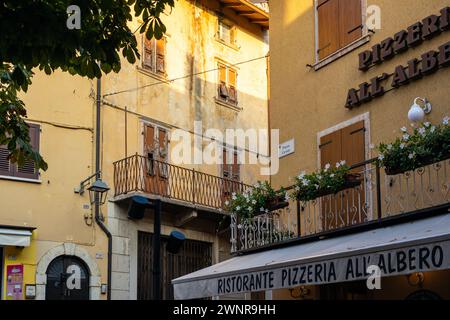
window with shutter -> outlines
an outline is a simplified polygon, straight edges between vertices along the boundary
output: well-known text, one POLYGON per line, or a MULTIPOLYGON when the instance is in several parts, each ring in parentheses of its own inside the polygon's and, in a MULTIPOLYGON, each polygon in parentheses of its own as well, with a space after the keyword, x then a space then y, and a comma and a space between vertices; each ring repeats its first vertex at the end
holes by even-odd
POLYGON ((230 67, 219 63, 218 70, 218 98, 221 100, 226 102, 230 104, 237 105, 237 71, 230 67))
POLYGON ((6 146, 0 146, 0 175, 9 176, 13 175, 12 174, 12 171, 11 164, 8 158, 9 154, 9 152, 6 146))
POLYGON ((142 67, 146 70, 156 74, 165 76, 165 68, 166 44, 166 40, 167 39, 163 38, 159 40, 153 39, 149 40, 144 37, 143 45, 144 47, 143 54, 142 67))
MULTIPOLYGON (((365 159, 365 132, 364 121, 361 121, 322 137, 319 145, 322 169, 328 164, 334 167, 336 163, 344 159, 349 166, 363 162, 365 159)), ((364 187, 354 191, 355 192, 342 193, 337 197, 326 197, 321 199, 321 204, 322 226, 324 231, 334 229, 342 225, 340 224, 350 225, 354 223, 359 223, 365 209, 365 204, 367 200, 364 187), (335 208, 344 208, 349 203, 353 203, 355 207, 351 210, 354 217, 350 220, 347 219, 347 211, 335 208)), ((361 173, 362 168, 355 168, 353 173, 361 173)))
POLYGON ((318 31, 318 46, 317 50, 320 61, 327 57, 358 39, 362 36, 363 25, 361 0, 317 0, 317 7, 318 31))
MULTIPOLYGON (((36 167, 35 161, 31 160, 26 160, 23 164, 19 166, 10 162, 8 158, 9 152, 6 146, 0 146, 0 175, 7 176, 16 177, 35 180, 39 179, 39 171, 36 167)), ((35 124, 29 124, 29 129, 30 143, 34 151, 39 151, 40 137, 40 126, 35 124)))

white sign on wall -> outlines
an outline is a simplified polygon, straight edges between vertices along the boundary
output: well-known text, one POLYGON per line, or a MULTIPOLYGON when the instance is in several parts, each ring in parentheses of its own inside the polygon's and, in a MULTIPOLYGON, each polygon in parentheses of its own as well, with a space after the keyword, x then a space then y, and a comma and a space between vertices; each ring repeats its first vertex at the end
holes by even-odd
POLYGON ((279 158, 282 158, 294 153, 295 151, 295 139, 292 139, 279 145, 279 158))

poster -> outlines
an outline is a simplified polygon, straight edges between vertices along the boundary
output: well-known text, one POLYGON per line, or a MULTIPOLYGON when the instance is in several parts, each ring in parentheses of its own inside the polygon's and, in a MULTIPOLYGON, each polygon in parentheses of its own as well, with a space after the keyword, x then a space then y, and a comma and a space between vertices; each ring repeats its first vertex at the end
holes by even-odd
POLYGON ((6 281, 7 279, 6 296, 6 300, 23 300, 23 275, 24 275, 23 271, 24 269, 22 264, 18 264, 16 265, 7 265, 7 274, 6 281))

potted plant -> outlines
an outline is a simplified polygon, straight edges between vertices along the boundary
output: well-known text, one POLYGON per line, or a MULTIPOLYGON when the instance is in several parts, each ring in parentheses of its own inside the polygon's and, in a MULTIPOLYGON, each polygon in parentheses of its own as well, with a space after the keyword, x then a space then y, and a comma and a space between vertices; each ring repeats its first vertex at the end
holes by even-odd
POLYGON ((387 175, 394 175, 399 174, 445 160, 450 158, 450 129, 449 122, 450 118, 445 117, 441 125, 433 125, 429 122, 426 122, 422 125, 414 128, 412 132, 408 132, 406 127, 401 128, 402 136, 398 138, 392 143, 381 143, 377 148, 379 151, 377 162, 379 166, 384 168, 387 175))
POLYGON ((361 184, 361 178, 360 174, 352 173, 350 172, 350 168, 345 161, 341 161, 336 164, 335 168, 331 168, 331 164, 327 164, 324 168, 317 172, 310 174, 302 173, 297 177, 295 179, 294 191, 292 194, 292 198, 301 201, 308 201, 316 199, 316 198, 331 194, 335 194, 346 189, 356 187, 361 184))
POLYGON ((246 219, 250 219, 256 216, 269 213, 269 212, 283 208, 289 205, 286 198, 286 193, 283 189, 276 191, 272 188, 268 182, 259 182, 253 186, 253 187, 242 193, 233 193, 231 200, 225 202, 225 209, 236 214, 241 218, 246 219))

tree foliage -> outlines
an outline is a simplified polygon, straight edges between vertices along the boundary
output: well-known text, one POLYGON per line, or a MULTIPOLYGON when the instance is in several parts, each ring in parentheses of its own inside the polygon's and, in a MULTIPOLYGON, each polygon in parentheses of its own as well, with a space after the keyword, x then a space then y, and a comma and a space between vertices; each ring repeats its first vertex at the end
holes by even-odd
POLYGON ((17 96, 22 92, 26 92, 33 76, 32 69, 37 68, 49 75, 58 69, 71 74, 91 78, 100 78, 102 73, 119 72, 121 68, 121 54, 131 64, 140 58, 135 33, 128 26, 134 17, 141 17, 144 22, 135 32, 145 33, 147 38, 161 38, 167 29, 161 21, 161 14, 174 6, 174 0, 6 0, 0 2, 0 145, 7 145, 11 160, 20 164, 27 159, 33 159, 39 168, 46 170, 47 165, 39 153, 32 150, 28 135, 28 126, 25 122, 26 114, 25 104, 17 96), (69 16, 67 9, 70 5, 77 5, 81 11, 81 28, 71 30, 65 25, 69 16))

